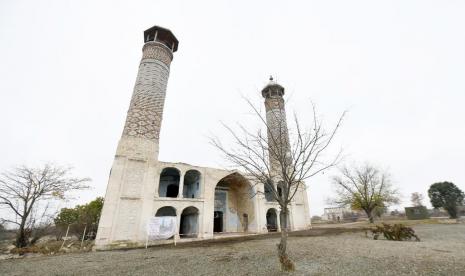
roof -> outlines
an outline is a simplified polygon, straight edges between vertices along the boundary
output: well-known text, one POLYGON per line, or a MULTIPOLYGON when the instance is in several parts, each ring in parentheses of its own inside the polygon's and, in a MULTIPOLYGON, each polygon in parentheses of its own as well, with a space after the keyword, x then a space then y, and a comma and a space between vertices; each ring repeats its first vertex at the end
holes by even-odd
POLYGON ((168 29, 158 26, 154 26, 144 31, 144 40, 145 42, 147 37, 155 37, 155 32, 157 35, 157 41, 159 41, 163 43, 170 48, 172 48, 172 51, 175 52, 177 51, 179 41, 177 39, 172 32, 168 29))
POLYGON ((275 81, 274 80, 272 76, 271 75, 268 83, 262 90, 262 96, 265 97, 267 92, 271 90, 278 91, 281 96, 284 95, 284 87, 279 84, 275 81))

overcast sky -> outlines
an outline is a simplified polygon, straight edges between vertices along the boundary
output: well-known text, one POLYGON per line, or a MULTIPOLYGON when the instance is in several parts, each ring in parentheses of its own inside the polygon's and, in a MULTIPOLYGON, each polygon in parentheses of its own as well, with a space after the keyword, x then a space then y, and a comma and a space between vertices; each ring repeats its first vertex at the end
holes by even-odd
MULTIPOLYGON (((70 205, 104 195, 118 140, 121 135, 141 56, 144 30, 156 24, 171 29, 180 42, 171 67, 160 142, 160 160, 221 168, 224 164, 222 157, 207 143, 210 134, 223 135, 220 123, 250 122, 249 110, 241 96, 246 96, 259 105, 264 104, 260 92, 271 73, 286 89, 287 109, 289 114, 296 112, 304 122, 309 122, 311 100, 315 102, 319 113, 329 128, 333 126, 342 111, 350 110, 331 151, 343 148, 348 162, 371 162, 390 170, 395 185, 404 193, 404 205, 408 205, 411 192, 426 193, 430 184, 439 181, 452 181, 465 191, 465 1, 345 1, 64 1, 0 1, 0 171, 18 164, 38 165, 48 161, 75 166, 76 175, 92 177, 92 189, 81 194, 70 205)), ((308 181, 311 215, 322 214, 326 197, 332 196, 331 171, 308 181)))

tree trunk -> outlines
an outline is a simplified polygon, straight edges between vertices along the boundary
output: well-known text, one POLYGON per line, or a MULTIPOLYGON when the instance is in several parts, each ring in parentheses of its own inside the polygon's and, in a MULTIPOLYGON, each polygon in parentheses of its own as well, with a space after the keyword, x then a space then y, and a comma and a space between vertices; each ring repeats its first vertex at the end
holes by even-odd
POLYGON ((281 237, 280 242, 277 246, 278 250, 278 255, 281 266, 282 271, 294 271, 295 267, 294 263, 292 261, 289 257, 287 253, 287 247, 288 227, 288 223, 287 225, 289 215, 287 207, 283 208, 281 208, 280 219, 281 233, 281 237))
POLYGON ((21 224, 18 231, 15 244, 17 248, 19 248, 26 247, 28 244, 28 238, 26 232, 24 223, 21 223, 21 224))
POLYGON ((446 206, 445 208, 451 219, 456 219, 457 217, 457 210, 456 206, 446 206))
POLYGON ((374 213, 370 210, 371 211, 365 210, 366 213, 368 217, 370 223, 374 223, 374 218, 372 213, 374 213))

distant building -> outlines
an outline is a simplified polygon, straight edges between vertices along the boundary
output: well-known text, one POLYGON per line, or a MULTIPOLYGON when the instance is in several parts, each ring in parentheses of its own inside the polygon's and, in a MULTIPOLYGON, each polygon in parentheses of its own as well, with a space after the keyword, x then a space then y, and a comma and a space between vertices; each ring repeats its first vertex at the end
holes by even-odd
POLYGON ((322 217, 322 220, 333 221, 341 221, 348 217, 348 216, 351 217, 353 213, 353 212, 350 208, 344 207, 331 207, 327 208, 324 208, 324 213, 322 217))
POLYGON ((414 207, 405 207, 405 213, 408 219, 411 220, 423 219, 427 219, 431 216, 430 215, 426 207, 424 206, 416 206, 414 207))

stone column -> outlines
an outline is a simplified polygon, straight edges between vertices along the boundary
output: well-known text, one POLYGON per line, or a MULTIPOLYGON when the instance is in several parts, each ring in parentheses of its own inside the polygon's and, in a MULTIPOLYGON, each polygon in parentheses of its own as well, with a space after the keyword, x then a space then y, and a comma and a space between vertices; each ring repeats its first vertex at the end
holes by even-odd
POLYGON ((180 177, 178 189, 178 198, 183 198, 183 190, 184 182, 185 172, 180 171, 182 172, 180 172, 180 177))

